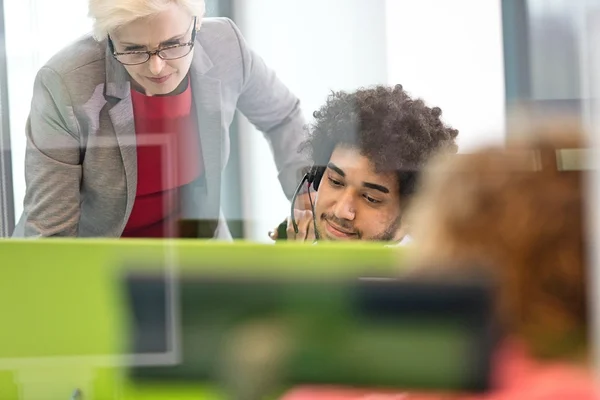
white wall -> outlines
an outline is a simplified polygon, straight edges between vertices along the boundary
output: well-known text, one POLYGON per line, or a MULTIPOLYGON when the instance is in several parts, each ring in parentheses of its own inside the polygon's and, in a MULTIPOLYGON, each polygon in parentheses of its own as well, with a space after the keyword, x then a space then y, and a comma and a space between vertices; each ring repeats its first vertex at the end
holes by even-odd
POLYGON ((414 96, 422 97, 430 106, 439 106, 443 111, 443 119, 460 131, 458 140, 461 152, 466 152, 485 144, 502 143, 504 138, 505 116, 505 107, 501 7, 500 0, 386 0, 386 18, 389 83, 394 84, 399 83, 414 96))
MULTIPOLYGON (((385 0, 281 0, 237 1, 234 15, 237 23, 249 43, 278 74, 283 81, 302 101, 304 113, 309 121, 313 111, 320 107, 331 90, 353 90, 360 86, 387 83, 385 23, 385 0)), ((240 131, 244 170, 244 213, 247 222, 246 236, 254 240, 269 241, 267 233, 278 225, 289 213, 289 204, 278 183, 270 149, 260 133, 244 121, 240 131)))
POLYGON ((91 30, 91 22, 87 17, 87 1, 61 0, 5 0, 4 5, 5 14, 9 102, 14 193, 16 220, 22 212, 25 191, 24 168, 25 144, 25 127, 30 105, 34 80, 37 70, 56 52, 81 35, 91 30))

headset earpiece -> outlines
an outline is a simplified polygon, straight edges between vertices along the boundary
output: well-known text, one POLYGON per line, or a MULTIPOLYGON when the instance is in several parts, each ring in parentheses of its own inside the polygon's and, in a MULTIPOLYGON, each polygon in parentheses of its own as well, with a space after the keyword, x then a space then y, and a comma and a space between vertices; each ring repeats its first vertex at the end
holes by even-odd
POLYGON ((312 185, 315 191, 318 191, 319 186, 323 176, 326 168, 321 166, 313 166, 308 173, 307 180, 308 183, 312 185))

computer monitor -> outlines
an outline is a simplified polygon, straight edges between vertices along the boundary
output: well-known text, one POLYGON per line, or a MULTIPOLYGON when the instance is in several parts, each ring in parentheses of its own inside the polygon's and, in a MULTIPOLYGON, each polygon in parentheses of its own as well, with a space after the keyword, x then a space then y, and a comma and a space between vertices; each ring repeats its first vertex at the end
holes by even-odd
MULTIPOLYGON (((242 275, 213 275, 187 271, 177 277, 181 354, 178 365, 131 368, 131 377, 137 383, 212 383, 235 397, 255 391, 263 391, 256 398, 299 384, 329 384, 365 387, 482 391, 489 387, 491 355, 497 338, 493 316, 493 286, 488 280, 472 279, 457 281, 421 279, 322 278, 317 275, 295 278, 242 275)), ((127 275, 126 286, 132 322, 130 337, 131 352, 137 354, 158 353, 168 348, 168 310, 165 304, 169 283, 163 274, 141 272, 127 275)))

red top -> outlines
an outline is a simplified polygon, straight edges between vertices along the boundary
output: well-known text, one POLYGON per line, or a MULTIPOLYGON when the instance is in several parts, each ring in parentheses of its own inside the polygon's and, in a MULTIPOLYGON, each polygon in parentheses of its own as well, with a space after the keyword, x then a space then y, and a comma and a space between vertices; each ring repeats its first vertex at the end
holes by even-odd
POLYGON ((136 196, 133 208, 122 237, 177 237, 176 227, 180 212, 179 188, 199 178, 203 172, 203 164, 197 123, 195 114, 192 110, 192 96, 189 80, 188 85, 183 93, 171 96, 147 96, 132 89, 131 93, 133 105, 137 148, 137 168, 138 176, 136 196))

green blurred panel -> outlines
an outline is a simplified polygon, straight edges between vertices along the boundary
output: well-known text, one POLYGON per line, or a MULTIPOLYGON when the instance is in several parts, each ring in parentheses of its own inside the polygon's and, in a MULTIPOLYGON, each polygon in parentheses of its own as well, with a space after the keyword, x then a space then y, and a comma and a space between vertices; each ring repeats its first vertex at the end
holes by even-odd
POLYGON ((274 246, 240 242, 231 244, 190 240, 184 241, 124 240, 0 240, 0 263, 2 274, 0 278, 0 399, 68 399, 72 390, 79 388, 86 393, 84 399, 184 399, 216 397, 208 388, 178 386, 143 388, 130 386, 124 379, 125 369, 115 365, 124 347, 127 323, 120 282, 126 264, 135 269, 151 269, 173 266, 186 270, 201 270, 210 275, 254 276, 263 275, 330 277, 364 275, 367 270, 376 275, 390 275, 398 263, 402 254, 399 250, 366 243, 348 245, 334 244, 304 245, 289 243, 274 246))
POLYGON ((3 263, 0 285, 0 303, 3 310, 0 316, 1 326, 9 328, 0 330, 0 367, 5 363, 1 359, 17 357, 40 357, 90 355, 94 356, 114 353, 114 346, 119 333, 118 326, 119 309, 114 286, 109 278, 108 269, 102 267, 102 252, 96 251, 79 252, 66 245, 28 244, 19 246, 0 246, 4 261, 8 255, 8 261, 3 263))

